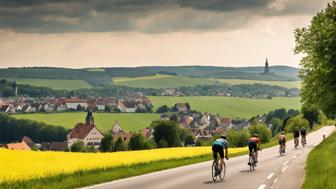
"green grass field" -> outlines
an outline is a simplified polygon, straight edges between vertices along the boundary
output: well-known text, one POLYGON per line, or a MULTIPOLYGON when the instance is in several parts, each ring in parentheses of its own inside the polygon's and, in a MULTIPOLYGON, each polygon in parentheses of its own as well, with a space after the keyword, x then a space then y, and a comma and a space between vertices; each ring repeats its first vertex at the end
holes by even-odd
POLYGON ((243 84, 265 84, 283 87, 288 88, 300 88, 300 81, 265 81, 253 80, 231 79, 224 79, 202 78, 194 78, 190 77, 180 76, 164 75, 158 74, 154 76, 138 77, 133 78, 125 77, 115 77, 111 80, 113 80, 113 84, 118 85, 122 85, 131 87, 154 88, 174 88, 178 87, 191 86, 211 84, 220 83, 224 83, 232 85, 243 84))
POLYGON ((87 88, 92 88, 92 86, 85 81, 81 80, 72 80, 52 79, 41 79, 23 78, 3 78, 11 81, 16 81, 16 83, 21 84, 28 84, 33 86, 44 87, 49 87, 56 90, 60 90, 64 89, 67 90, 71 90, 87 88))
POLYGON ((210 84, 215 84, 216 81, 212 79, 204 78, 193 78, 189 77, 179 76, 161 75, 159 74, 155 76, 140 77, 134 78, 120 77, 116 77, 112 79, 114 85, 122 85, 132 87, 153 88, 173 88, 187 86, 205 85, 210 84))
POLYGON ((303 184, 302 189, 315 189, 319 188, 328 189, 336 189, 336 166, 335 162, 336 146, 336 132, 330 136, 323 142, 313 149, 310 153, 307 160, 305 180, 303 184))
POLYGON ((288 88, 301 88, 300 83, 300 81, 263 81, 251 80, 233 79, 218 79, 216 80, 220 82, 232 85, 243 84, 256 84, 256 83, 260 84, 264 84, 278 86, 288 88))
MULTIPOLYGON (((147 113, 148 114, 140 113, 94 113, 94 118, 95 124, 99 129, 103 131, 107 131, 111 129, 117 119, 123 129, 127 131, 137 131, 150 125, 151 122, 160 118, 159 114, 155 114, 147 113)), ((76 125, 74 124, 81 122, 85 122, 86 112, 67 112, 65 113, 58 113, 46 114, 42 113, 32 114, 21 114, 13 115, 13 117, 20 119, 28 119, 46 123, 54 125, 59 125, 71 129, 76 125)))
POLYGON ((300 109, 300 98, 298 97, 293 98, 287 97, 276 97, 272 99, 250 99, 246 98, 226 97, 209 96, 193 97, 170 97, 154 96, 149 97, 152 102, 154 106, 154 112, 160 105, 167 105, 172 106, 176 103, 184 103, 188 102, 191 106, 191 109, 204 112, 209 112, 215 114, 237 118, 250 118, 258 114, 262 114, 267 113, 272 110, 280 108, 284 108, 288 109, 291 108, 296 109, 300 109))

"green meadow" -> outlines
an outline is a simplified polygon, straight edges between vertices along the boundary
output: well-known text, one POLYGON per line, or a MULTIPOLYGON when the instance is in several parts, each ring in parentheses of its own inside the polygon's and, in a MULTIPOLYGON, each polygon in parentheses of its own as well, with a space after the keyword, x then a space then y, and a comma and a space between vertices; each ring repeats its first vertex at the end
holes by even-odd
POLYGON ((254 80, 232 79, 224 79, 202 78, 196 78, 192 77, 180 76, 164 75, 158 74, 154 76, 136 77, 132 78, 128 77, 114 77, 112 83, 115 85, 121 85, 131 87, 154 88, 171 88, 184 87, 200 85, 209 85, 219 83, 223 83, 231 85, 246 84, 263 84, 283 87, 288 88, 300 88, 300 81, 266 81, 254 80))
POLYGON ((23 78, 3 78, 13 82, 15 80, 17 84, 26 84, 34 86, 43 87, 49 87, 56 90, 73 90, 87 88, 92 88, 92 86, 85 81, 81 80, 72 80, 52 79, 41 79, 23 78))
POLYGON ((263 114, 275 109, 282 108, 291 109, 300 109, 300 97, 275 97, 272 99, 254 99, 246 98, 228 97, 208 96, 204 96, 196 97, 198 96, 186 97, 172 97, 154 96, 149 97, 152 102, 154 106, 154 112, 160 105, 167 105, 172 106, 176 103, 190 103, 191 109, 204 112, 209 112, 215 114, 219 114, 225 116, 237 118, 251 118, 251 117, 259 114, 263 114))
MULTIPOLYGON (((99 129, 103 131, 107 131, 111 129, 117 119, 123 129, 127 131, 137 131, 150 125, 150 123, 154 120, 160 119, 160 115, 152 113, 93 113, 95 124, 99 129)), ((59 125, 71 129, 75 126, 75 124, 80 122, 85 124, 86 112, 66 112, 64 113, 47 113, 25 114, 21 114, 13 115, 13 117, 20 119, 28 119, 37 121, 42 122, 53 125, 59 125)))

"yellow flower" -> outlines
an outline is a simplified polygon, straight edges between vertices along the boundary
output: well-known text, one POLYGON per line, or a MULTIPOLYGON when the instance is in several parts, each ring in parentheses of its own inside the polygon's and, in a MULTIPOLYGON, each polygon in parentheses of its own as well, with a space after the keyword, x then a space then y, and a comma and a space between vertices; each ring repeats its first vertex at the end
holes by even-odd
MULTIPOLYGON (((40 177, 45 177, 55 175, 62 173, 72 173, 79 170, 88 170, 98 168, 116 167, 116 166, 142 163, 159 160, 190 157, 203 155, 211 153, 211 147, 184 147, 182 148, 168 148, 148 150, 107 153, 81 153, 59 152, 49 152, 27 151, 0 149, 0 182, 9 181, 25 180, 40 177)), ((229 150, 230 154, 238 153, 246 150, 246 148, 233 148, 229 150)))

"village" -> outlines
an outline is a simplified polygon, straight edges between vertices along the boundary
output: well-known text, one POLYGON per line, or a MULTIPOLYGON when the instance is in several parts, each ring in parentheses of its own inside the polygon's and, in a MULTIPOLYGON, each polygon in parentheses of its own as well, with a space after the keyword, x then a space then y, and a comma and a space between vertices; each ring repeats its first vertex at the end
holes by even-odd
MULTIPOLYGON (((98 152, 102 140, 106 134, 111 134, 113 138, 113 142, 116 142, 119 138, 126 146, 135 134, 140 134, 147 140, 153 139, 154 128, 149 126, 142 129, 137 132, 124 130, 122 125, 116 120, 111 123, 111 129, 106 133, 102 132, 95 123, 94 118, 94 114, 89 107, 93 104, 87 103, 88 101, 73 99, 63 99, 62 102, 65 102, 66 107, 71 107, 82 106, 87 108, 87 115, 85 118, 85 122, 77 123, 70 131, 67 135, 65 141, 54 141, 50 142, 38 141, 39 142, 34 141, 27 136, 25 136, 20 140, 14 143, 2 144, 1 147, 16 150, 30 150, 53 151, 71 151, 71 147, 78 142, 82 143, 85 147, 89 147, 98 152)), ((243 119, 239 120, 233 120, 232 118, 215 115, 204 112, 204 113, 191 110, 188 103, 177 103, 174 107, 175 111, 161 113, 160 120, 171 121, 176 121, 181 129, 187 130, 193 135, 193 140, 188 146, 200 145, 204 142, 210 142, 213 136, 223 134, 229 129, 240 129, 249 127, 250 123, 246 120, 243 119)), ((147 106, 144 102, 148 102, 146 98, 141 98, 134 102, 135 106, 139 101, 138 108, 147 106)), ((125 112, 131 112, 135 111, 136 107, 133 107, 130 111, 128 108, 124 109, 125 112)), ((115 107, 120 107, 122 100, 119 100, 119 103, 115 103, 115 107)), ((112 102, 105 99, 105 102, 110 103, 112 102)), ((132 103, 124 103, 128 105, 132 103)), ((94 101, 99 102, 98 106, 101 101, 94 101)), ((183 146, 187 144, 180 144, 183 146)))

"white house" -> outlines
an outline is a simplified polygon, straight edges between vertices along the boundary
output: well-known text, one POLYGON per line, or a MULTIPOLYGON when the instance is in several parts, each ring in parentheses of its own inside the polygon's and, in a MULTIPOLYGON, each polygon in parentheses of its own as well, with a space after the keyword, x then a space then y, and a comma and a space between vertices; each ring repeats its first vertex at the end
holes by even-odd
POLYGON ((117 132, 123 131, 123 130, 120 125, 118 121, 115 121, 115 123, 112 128, 112 133, 119 133, 117 132))

